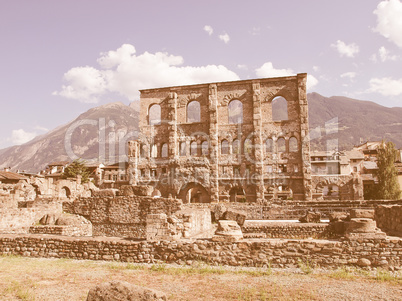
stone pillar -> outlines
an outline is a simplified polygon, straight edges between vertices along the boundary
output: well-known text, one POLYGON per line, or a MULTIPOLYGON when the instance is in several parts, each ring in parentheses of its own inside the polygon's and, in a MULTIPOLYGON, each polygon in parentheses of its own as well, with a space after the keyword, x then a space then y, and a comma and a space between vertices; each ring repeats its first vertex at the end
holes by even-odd
POLYGON ((308 115, 308 104, 306 90, 307 73, 303 73, 301 74, 297 74, 298 91, 298 95, 300 110, 300 119, 301 141, 301 146, 302 172, 303 176, 304 192, 305 200, 312 200, 312 188, 311 173, 310 150, 309 130, 308 115))
POLYGON ((128 165, 129 163, 128 169, 128 173, 129 181, 130 185, 137 185, 139 176, 138 165, 140 154, 140 144, 137 140, 133 140, 128 142, 128 165))
POLYGON ((177 158, 179 154, 178 149, 178 145, 177 124, 177 93, 173 92, 169 92, 168 106, 169 110, 168 117, 169 142, 168 147, 169 157, 172 158, 177 158))
POLYGON ((209 111, 210 117, 209 140, 210 138, 209 145, 210 169, 210 190, 211 202, 219 202, 219 180, 218 182, 219 174, 219 151, 218 128, 218 113, 217 109, 218 105, 217 86, 216 84, 210 84, 209 87, 209 111))
POLYGON ((255 170, 257 183, 256 188, 256 202, 262 202, 264 198, 264 165, 263 144, 261 127, 262 127, 261 109, 260 92, 260 83, 257 81, 253 81, 252 85, 253 95, 253 123, 254 135, 253 140, 254 150, 255 170))

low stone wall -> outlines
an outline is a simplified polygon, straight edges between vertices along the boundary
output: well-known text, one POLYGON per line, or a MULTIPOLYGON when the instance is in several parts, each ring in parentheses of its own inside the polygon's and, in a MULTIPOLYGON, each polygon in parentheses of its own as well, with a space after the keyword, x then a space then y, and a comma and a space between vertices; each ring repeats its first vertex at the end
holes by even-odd
MULTIPOLYGON (((245 212, 248 220, 263 220, 286 219, 284 220, 295 219, 297 220, 301 217, 305 215, 307 211, 316 211, 321 213, 324 218, 333 212, 349 212, 350 209, 373 209, 379 205, 393 205, 395 204, 402 205, 402 200, 321 200, 305 201, 289 200, 279 201, 264 204, 250 203, 237 203, 225 202, 219 203, 224 205, 228 209, 232 209, 245 212)), ((208 208, 212 210, 218 204, 198 204, 193 203, 189 204, 185 204, 182 206, 189 208, 208 208)))
POLYGON ((117 260, 125 262, 148 263, 168 263, 191 264, 195 261, 202 261, 214 265, 248 266, 261 267, 265 266, 278 267, 297 267, 300 262, 308 263, 312 266, 316 264, 322 267, 338 267, 342 265, 378 266, 394 268, 402 268, 402 238, 344 240, 339 241, 319 240, 260 239, 256 240, 245 240, 237 242, 215 242, 208 240, 199 240, 193 241, 185 240, 177 241, 143 242, 111 238, 94 238, 62 237, 47 235, 4 235, 0 236, 0 254, 7 255, 18 255, 36 257, 46 257, 101 260, 117 260))
POLYGON ((375 216, 374 218, 377 223, 377 227, 383 231, 390 235, 402 236, 402 205, 381 205, 376 207, 375 212, 375 216))
POLYGON ((329 224, 325 223, 302 223, 280 222, 266 222, 254 221, 246 220, 246 221, 242 228, 243 234, 255 233, 259 233, 263 234, 267 238, 282 238, 299 239, 316 238, 314 239, 323 238, 331 238, 332 234, 330 230, 329 224))
POLYGON ((92 225, 90 224, 83 224, 79 226, 67 225, 60 226, 58 225, 50 225, 33 226, 29 228, 29 233, 34 234, 48 234, 68 236, 92 236, 92 225))
POLYGON ((146 238, 146 216, 149 214, 158 214, 163 213, 170 215, 180 210, 181 201, 173 198, 156 198, 140 196, 118 196, 116 197, 101 197, 81 198, 75 201, 63 203, 63 211, 68 213, 82 215, 93 224, 93 236, 116 236, 121 237, 146 238))

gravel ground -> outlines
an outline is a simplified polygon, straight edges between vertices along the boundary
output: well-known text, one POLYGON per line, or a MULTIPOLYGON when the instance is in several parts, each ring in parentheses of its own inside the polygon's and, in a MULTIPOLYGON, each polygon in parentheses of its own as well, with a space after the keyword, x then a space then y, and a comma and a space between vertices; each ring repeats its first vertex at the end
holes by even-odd
POLYGON ((138 265, 116 262, 58 259, 29 258, 0 256, 0 300, 85 300, 89 289, 96 285, 104 282, 120 280, 162 291, 168 296, 169 300, 353 300, 402 300, 402 276, 401 271, 392 273, 386 272, 380 273, 376 270, 367 271, 354 269, 333 271, 320 269, 315 269, 308 271, 297 268, 289 269, 271 269, 220 267, 213 267, 201 264, 194 267, 184 267, 176 265, 138 265), (374 279, 379 275, 385 276, 383 281, 374 279))

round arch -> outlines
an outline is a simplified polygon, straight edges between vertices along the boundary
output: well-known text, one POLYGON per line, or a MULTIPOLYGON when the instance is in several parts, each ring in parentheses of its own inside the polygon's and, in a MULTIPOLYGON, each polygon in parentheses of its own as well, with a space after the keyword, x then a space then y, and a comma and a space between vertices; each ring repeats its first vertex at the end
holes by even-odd
POLYGON ((211 202, 209 193, 208 192, 201 184, 193 182, 184 185, 181 189, 178 196, 181 200, 182 198, 183 203, 209 203, 211 202))

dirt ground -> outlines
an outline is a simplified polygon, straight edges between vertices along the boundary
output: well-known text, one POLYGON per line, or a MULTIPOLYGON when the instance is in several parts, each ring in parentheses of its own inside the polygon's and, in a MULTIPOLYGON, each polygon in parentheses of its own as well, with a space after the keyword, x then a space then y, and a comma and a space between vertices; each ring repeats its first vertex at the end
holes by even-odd
POLYGON ((184 267, 168 265, 140 265, 116 262, 94 261, 83 261, 64 259, 48 259, 5 256, 0 258, 0 300, 85 300, 90 288, 98 284, 114 280, 122 280, 142 286, 162 291, 168 296, 168 300, 402 300, 402 272, 393 273, 385 271, 368 271, 345 268, 333 271, 326 271, 303 266, 299 268, 282 270, 223 267, 211 267, 200 263, 192 267, 184 267))

